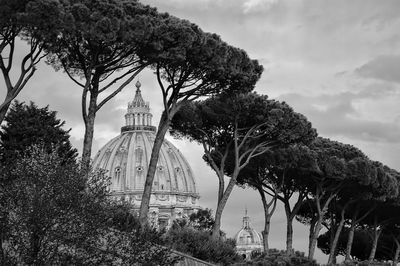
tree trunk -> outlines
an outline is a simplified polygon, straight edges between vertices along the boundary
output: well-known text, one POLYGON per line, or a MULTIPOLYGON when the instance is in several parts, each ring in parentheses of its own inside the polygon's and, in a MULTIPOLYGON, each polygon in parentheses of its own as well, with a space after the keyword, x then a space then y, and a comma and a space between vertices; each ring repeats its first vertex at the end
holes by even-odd
POLYGON ((92 146, 94 131, 94 126, 96 114, 96 110, 97 94, 91 92, 90 99, 88 113, 86 118, 84 118, 85 124, 85 131, 83 144, 82 161, 82 167, 87 170, 88 170, 90 166, 91 154, 92 146))
POLYGON ((291 216, 287 219, 287 231, 286 248, 286 252, 288 255, 293 254, 293 218, 295 217, 291 216))
POLYGON ((222 199, 218 202, 217 209, 215 215, 215 221, 212 233, 212 237, 217 240, 220 236, 221 219, 223 210, 230 195, 234 187, 236 180, 233 176, 230 180, 228 185, 223 195, 222 199))
POLYGON ((313 232, 314 234, 316 224, 318 220, 315 216, 314 219, 313 217, 310 223, 309 233, 309 237, 308 250, 312 249, 311 248, 312 241, 313 237, 313 232))
POLYGON ((148 218, 148 214, 152 188, 160 151, 165 137, 165 135, 168 130, 170 124, 170 120, 167 116, 166 111, 163 111, 159 124, 155 139, 153 146, 145 182, 144 189, 142 196, 139 214, 140 223, 144 226, 147 222, 148 218))
POLYGON ((400 242, 396 239, 394 239, 394 240, 396 244, 396 248, 395 253, 393 259, 392 265, 395 266, 397 265, 400 252, 400 242))
POLYGON ((328 265, 333 265, 336 263, 334 262, 336 259, 336 249, 339 239, 345 221, 344 216, 344 212, 342 212, 341 219, 337 228, 335 234, 334 238, 331 244, 329 257, 328 260, 328 265))
POLYGON ((285 203, 284 201, 285 212, 287 221, 286 230, 287 235, 286 238, 286 253, 289 255, 293 253, 293 221, 294 215, 292 215, 292 211, 290 210, 290 206, 288 201, 286 201, 285 203))
POLYGON ((368 259, 369 263, 372 263, 373 259, 374 260, 377 248, 378 240, 382 231, 377 228, 377 224, 374 229, 374 237, 370 254, 368 259))
POLYGON ((1 125, 5 117, 10 105, 11 105, 11 100, 9 100, 5 99, 4 103, 1 105, 0 112, 0 125, 1 125))
POLYGON ((323 204, 323 205, 322 209, 321 206, 320 197, 316 198, 316 202, 318 213, 318 218, 313 235, 311 239, 311 243, 309 246, 309 250, 308 257, 309 259, 313 259, 315 250, 317 244, 317 240, 319 233, 322 228, 322 223, 324 216, 327 211, 329 205, 336 195, 336 193, 332 193, 326 200, 323 204))
POLYGON ((316 246, 317 242, 317 240, 319 233, 322 228, 322 223, 323 215, 318 218, 318 219, 314 229, 314 232, 312 232, 311 242, 309 246, 308 258, 311 259, 313 259, 316 246))
POLYGON ((264 229, 262 233, 263 237, 263 243, 264 253, 268 255, 269 253, 269 245, 268 241, 270 226, 270 221, 273 213, 271 212, 270 214, 268 203, 267 203, 265 195, 262 189, 263 188, 258 188, 258 190, 260 194, 262 200, 264 211, 265 220, 264 229))
POLYGON ((346 248, 346 253, 345 260, 346 262, 351 261, 351 253, 354 236, 354 233, 356 225, 356 215, 357 214, 353 215, 351 226, 349 231, 347 243, 346 248))

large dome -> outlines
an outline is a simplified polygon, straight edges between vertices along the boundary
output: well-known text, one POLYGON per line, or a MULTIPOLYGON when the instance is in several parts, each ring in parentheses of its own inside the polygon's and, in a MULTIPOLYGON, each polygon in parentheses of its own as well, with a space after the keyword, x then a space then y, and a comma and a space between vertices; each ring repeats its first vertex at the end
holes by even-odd
MULTIPOLYGON (((108 142, 105 146, 100 149, 95 157, 93 162, 94 168, 98 168, 105 169, 111 178, 111 183, 110 188, 112 196, 129 201, 137 208, 140 206, 141 199, 155 136, 156 128, 151 125, 152 121, 152 115, 150 111, 149 103, 144 102, 140 89, 141 84, 137 81, 136 86, 137 88, 135 96, 132 102, 128 103, 128 110, 125 116, 126 124, 121 130, 121 134, 108 142)), ((173 144, 164 139, 161 149, 153 184, 150 205, 150 218, 160 221, 164 226, 170 223, 171 219, 182 218, 189 215, 198 208, 198 195, 194 176, 190 166, 182 154, 173 144)))

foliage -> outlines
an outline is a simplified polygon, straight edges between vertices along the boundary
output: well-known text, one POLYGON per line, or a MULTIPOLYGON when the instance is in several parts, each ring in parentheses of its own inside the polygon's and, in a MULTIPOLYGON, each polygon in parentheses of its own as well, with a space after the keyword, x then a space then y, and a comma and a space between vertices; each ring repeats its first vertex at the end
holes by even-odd
POLYGON ((8 213, 7 220, 7 237, 5 242, 4 261, 11 265, 72 265, 131 265, 135 263, 151 265, 172 265, 179 257, 171 255, 170 250, 160 245, 162 241, 159 233, 152 229, 141 230, 137 218, 128 213, 128 206, 111 202, 107 192, 108 181, 103 172, 96 172, 87 179, 86 171, 81 170, 74 164, 64 164, 56 150, 49 154, 42 148, 34 146, 28 150, 25 156, 18 159, 15 165, 7 174, 12 176, 13 183, 7 186, 7 190, 1 189, 0 194, 4 200, 1 211, 8 213))
POLYGON ((0 124, 1 124, 12 101, 20 92, 34 74, 36 70, 36 66, 43 56, 42 52, 43 46, 48 40, 56 38, 55 29, 59 25, 58 20, 60 16, 59 1, 55 0, 22 0, 16 1, 0 0, 0 70, 4 79, 6 91, 4 100, 0 105, 0 124), (27 49, 21 49, 21 46, 16 45, 19 38, 26 41, 27 49), (24 53, 20 62, 17 55, 24 53))
POLYGON ((2 186, 1 194, 3 201, 2 211, 8 213, 7 220, 8 236, 6 242, 6 252, 16 264, 31 264, 35 265, 46 264, 60 260, 62 253, 69 249, 79 249, 81 245, 86 245, 94 240, 106 219, 103 212, 106 199, 106 182, 100 175, 95 175, 87 182, 75 164, 65 164, 62 157, 58 155, 57 149, 50 153, 46 152, 44 147, 34 146, 28 149, 24 156, 20 156, 16 162, 6 173, 12 182, 5 187, 2 186))
POLYGON ((210 231, 211 231, 215 222, 212 216, 212 212, 210 209, 206 208, 207 209, 200 209, 196 212, 192 213, 189 217, 189 225, 195 229, 197 230, 210 231))
POLYGON ((57 146, 58 155, 67 163, 74 162, 77 156, 77 150, 73 148, 69 140, 69 130, 63 129, 65 122, 56 118, 56 112, 49 110, 48 106, 40 108, 31 101, 29 105, 15 101, 5 118, 6 124, 1 126, 0 137, 0 160, 3 165, 13 164, 17 157, 27 150, 30 145, 42 145, 47 152, 51 153, 53 149, 57 146))
POLYGON ((173 227, 167 232, 166 239, 167 245, 173 249, 185 253, 202 260, 214 263, 220 263, 224 265, 229 265, 241 259, 239 255, 237 255, 235 247, 235 242, 230 240, 214 239, 209 232, 195 229, 191 227, 186 226, 182 227, 173 227))
POLYGON ((206 97, 224 92, 230 94, 237 92, 248 92, 252 90, 260 77, 263 69, 257 60, 250 59, 246 52, 240 49, 233 47, 222 41, 218 35, 204 32, 196 25, 188 21, 171 16, 163 15, 159 27, 156 27, 154 35, 158 46, 149 47, 144 56, 151 62, 160 87, 164 106, 152 151, 140 208, 140 217, 142 222, 146 222, 151 189, 162 142, 174 116, 185 103, 193 101, 201 97, 206 97))
POLYGON ((293 111, 293 109, 285 103, 273 100, 269 100, 267 96, 254 93, 231 95, 221 94, 202 101, 185 104, 172 121, 172 134, 178 137, 185 137, 203 145, 204 153, 203 157, 216 173, 219 180, 218 200, 215 218, 214 236, 218 235, 222 211, 240 173, 254 158, 275 148, 289 145, 298 142, 308 142, 314 138, 316 133, 304 116, 293 111), (230 176, 229 184, 225 187, 224 175, 230 176))
POLYGON ((316 135, 316 131, 311 127, 311 123, 302 115, 296 112, 286 103, 268 99, 268 96, 255 93, 243 93, 236 95, 230 95, 222 94, 203 101, 199 101, 183 106, 181 110, 173 121, 171 132, 175 137, 185 137, 192 141, 202 144, 204 140, 208 144, 215 150, 231 142, 234 136, 235 126, 237 122, 236 130, 239 130, 238 138, 244 138, 247 131, 256 125, 256 138, 247 145, 254 145, 258 142, 268 141, 269 146, 274 146, 299 142, 309 143, 316 135))
POLYGON ((83 166, 89 167, 96 113, 111 99, 130 83, 149 63, 138 56, 139 51, 145 51, 147 46, 156 45, 152 43, 153 30, 156 23, 157 13, 154 8, 143 5, 135 0, 120 1, 116 0, 66 0, 61 2, 63 15, 57 33, 57 37, 47 43, 45 48, 48 53, 47 61, 57 70, 63 69, 72 80, 83 89, 81 101, 82 114, 85 125, 85 131, 82 156, 83 166))
MULTIPOLYGON (((269 254, 262 253, 257 256, 253 258, 251 262, 244 264, 245 265, 253 265, 284 266, 295 266, 299 265, 308 266, 316 266, 318 265, 315 260, 311 260, 306 257, 303 252, 296 251, 289 255, 285 251, 281 251, 274 249, 270 249, 269 254)), ((237 264, 240 265, 242 264, 237 264)))

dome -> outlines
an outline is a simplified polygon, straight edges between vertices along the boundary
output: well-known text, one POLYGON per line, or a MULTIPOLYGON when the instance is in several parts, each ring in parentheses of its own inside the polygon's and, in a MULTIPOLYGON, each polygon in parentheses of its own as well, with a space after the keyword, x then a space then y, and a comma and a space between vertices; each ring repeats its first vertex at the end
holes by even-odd
POLYGON ((262 251, 263 249, 263 239, 260 233, 258 233, 255 229, 251 228, 250 223, 250 218, 247 214, 247 210, 245 211, 245 215, 243 218, 243 223, 242 227, 235 236, 237 252, 242 255, 244 256, 242 257, 249 259, 251 255, 251 252, 255 250, 262 251))
MULTIPOLYGON (((153 145, 155 139, 156 127, 152 126, 152 115, 150 112, 150 105, 143 100, 140 88, 141 84, 137 81, 136 85, 137 89, 133 101, 128 103, 128 108, 125 117, 126 125, 121 128, 121 134, 112 139, 103 147, 98 152, 94 159, 93 164, 94 168, 105 169, 111 178, 110 190, 113 197, 131 202, 135 208, 139 208, 146 178, 147 170, 149 163, 153 145)), ((188 216, 194 211, 198 209, 198 200, 199 196, 197 191, 195 178, 190 166, 182 154, 173 144, 164 139, 160 152, 159 159, 153 183, 152 192, 150 202, 150 214, 160 225, 160 219, 164 225, 171 223, 171 219, 182 218, 188 216)))

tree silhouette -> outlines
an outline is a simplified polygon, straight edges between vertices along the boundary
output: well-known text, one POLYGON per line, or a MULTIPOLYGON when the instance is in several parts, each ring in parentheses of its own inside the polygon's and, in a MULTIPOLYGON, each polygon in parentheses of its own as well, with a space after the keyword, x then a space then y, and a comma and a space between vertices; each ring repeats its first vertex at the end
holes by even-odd
POLYGON ((243 50, 230 46, 224 42, 215 34, 205 33, 196 24, 170 16, 161 21, 163 26, 156 29, 155 34, 161 49, 147 50, 145 55, 152 64, 162 94, 163 104, 163 110, 151 154, 140 210, 140 216, 142 223, 146 223, 152 185, 160 150, 163 140, 173 118, 184 103, 223 92, 233 93, 235 91, 247 92, 253 89, 263 70, 256 60, 251 60, 243 50))
POLYGON ((16 1, 0 0, 0 69, 4 79, 6 91, 5 97, 3 101, 0 105, 0 124, 2 123, 9 107, 11 103, 25 86, 34 74, 36 70, 36 66, 44 56, 43 49, 46 42, 50 39, 54 39, 57 26, 58 28, 60 15, 59 2, 54 0, 47 1, 41 0, 24 0, 16 1), (17 44, 20 38, 27 44, 26 51, 17 44), (25 53, 18 65, 16 63, 17 57, 17 51, 25 53))
POLYGON ((178 136, 186 137, 190 140, 194 140, 202 145, 204 150, 204 159, 216 173, 219 181, 218 198, 213 236, 219 238, 222 212, 240 173, 252 159, 276 147, 287 145, 297 142, 307 142, 315 136, 315 131, 305 117, 293 111, 287 104, 272 100, 268 100, 266 96, 251 93, 232 96, 221 95, 202 101, 186 105, 180 110, 172 124, 172 133, 178 136), (225 187, 224 175, 229 175, 230 179, 225 187))

